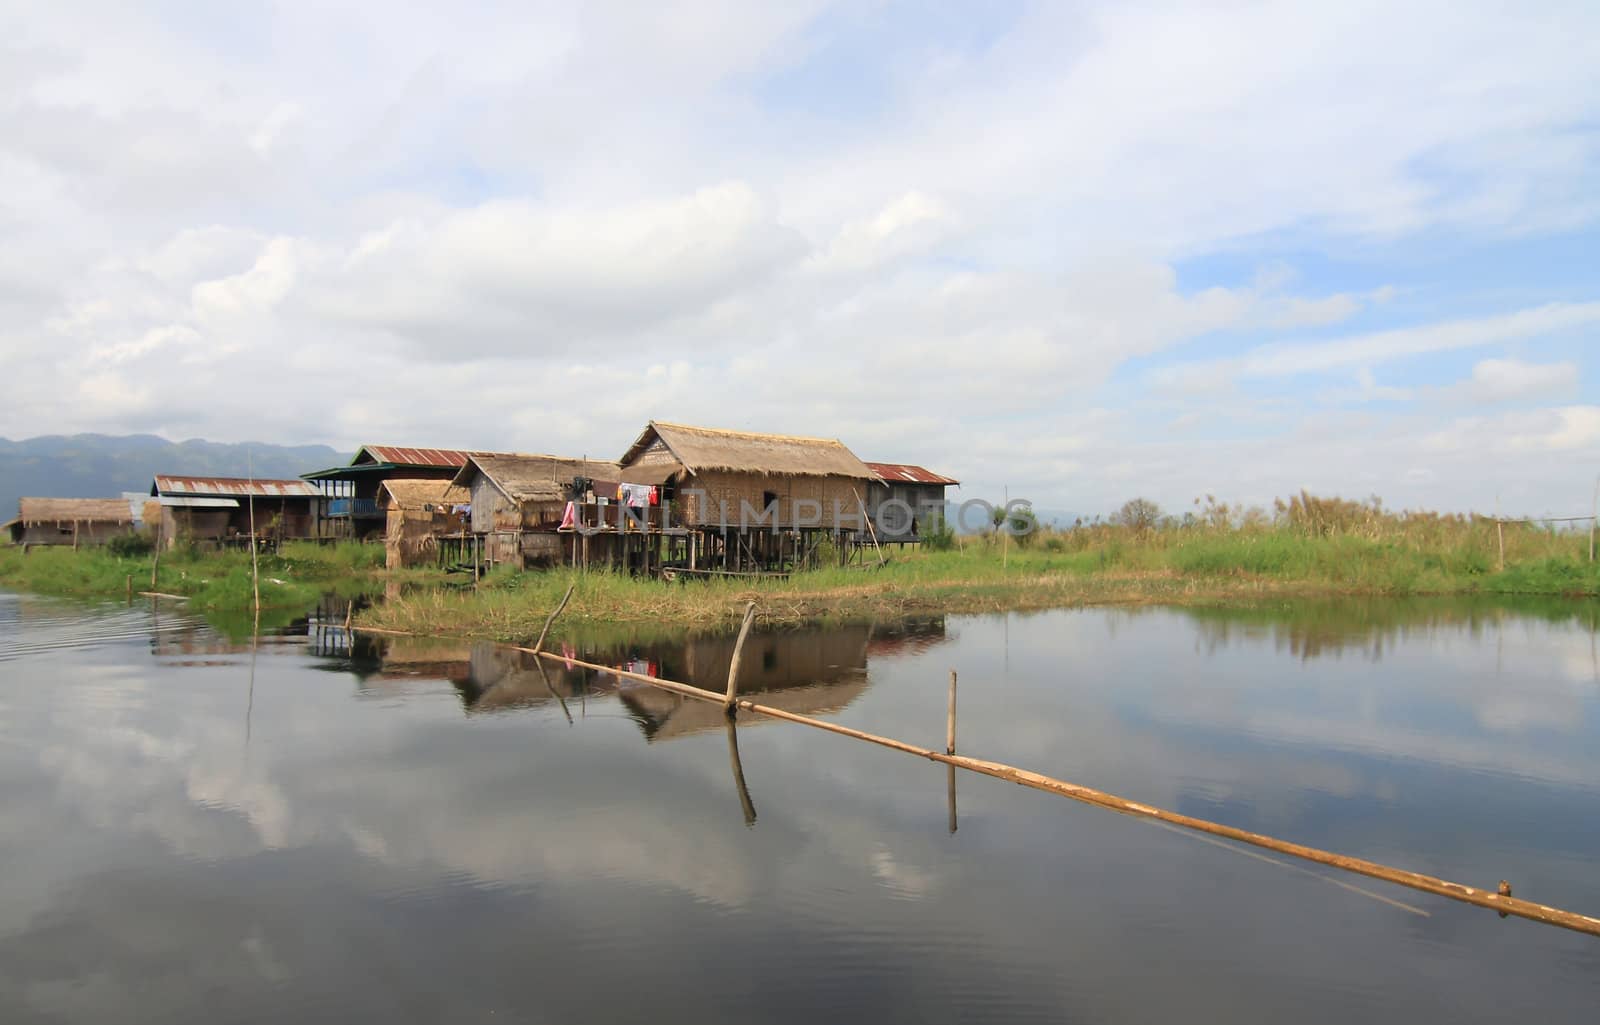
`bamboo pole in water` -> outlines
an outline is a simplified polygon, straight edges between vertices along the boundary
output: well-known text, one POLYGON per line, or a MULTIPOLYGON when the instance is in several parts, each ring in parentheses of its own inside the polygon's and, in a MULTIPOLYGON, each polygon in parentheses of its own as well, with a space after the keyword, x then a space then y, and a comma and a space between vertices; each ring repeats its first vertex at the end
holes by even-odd
MULTIPOLYGON (((747 700, 736 700, 736 708, 866 742, 1138 818, 1157 821, 1216 836, 1481 907, 1600 937, 1600 919, 1482 889, 1327 851, 1176 813, 1001 763, 940 752, 747 700)), ((572 663, 709 702, 724 702, 724 696, 685 684, 572 658, 572 663)), ((558 659, 563 657, 536 651, 539 658, 558 659)))
POLYGON ((950 675, 947 720, 947 736, 946 753, 950 755, 955 754, 956 729, 956 710, 957 672, 952 669, 950 675))
POLYGON ((738 677, 743 648, 754 618, 756 603, 752 600, 747 606, 731 658, 728 673, 724 709, 730 719, 735 715, 738 677))
POLYGON ((570 584, 560 602, 548 617, 533 647, 533 653, 538 654, 542 651, 543 645, 552 624, 559 614, 564 610, 576 585, 570 584))

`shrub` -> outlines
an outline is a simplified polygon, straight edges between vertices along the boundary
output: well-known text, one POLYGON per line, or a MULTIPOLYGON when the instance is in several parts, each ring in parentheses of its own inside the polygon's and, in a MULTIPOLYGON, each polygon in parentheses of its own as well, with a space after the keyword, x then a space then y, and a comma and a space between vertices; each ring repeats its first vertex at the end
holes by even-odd
POLYGON ((153 544, 150 538, 142 533, 128 533, 116 535, 108 540, 106 546, 109 553, 120 558, 131 558, 142 557, 149 554, 153 551, 153 544))

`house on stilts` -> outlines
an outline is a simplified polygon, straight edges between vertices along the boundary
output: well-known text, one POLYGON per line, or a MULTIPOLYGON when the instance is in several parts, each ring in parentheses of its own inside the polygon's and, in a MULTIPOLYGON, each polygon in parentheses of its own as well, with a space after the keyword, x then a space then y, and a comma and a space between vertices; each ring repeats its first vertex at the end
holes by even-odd
POLYGON ((783 572, 832 560, 842 564, 871 536, 866 510, 874 489, 884 486, 878 476, 838 440, 717 429, 651 421, 619 461, 624 504, 646 502, 638 488, 648 489, 660 507, 651 507, 650 529, 641 534, 646 572, 713 574, 783 572))
POLYGON ((541 565, 580 564, 612 558, 610 541, 596 539, 576 529, 575 510, 580 504, 596 509, 600 500, 616 492, 619 468, 614 462, 543 455, 477 453, 468 455, 452 482, 467 492, 470 509, 470 528, 481 546, 478 561, 489 566, 509 564, 521 568, 541 565))
POLYGON ((332 529, 339 537, 360 540, 386 535, 388 509, 381 502, 380 487, 387 480, 452 480, 473 452, 464 450, 385 445, 363 445, 348 465, 303 474, 302 479, 315 483, 328 498, 327 515, 332 529))
POLYGON ((867 508, 880 543, 914 544, 922 541, 925 533, 943 527, 945 520, 946 487, 959 487, 960 482, 915 464, 868 462, 867 466, 883 481, 884 487, 874 489, 867 508))

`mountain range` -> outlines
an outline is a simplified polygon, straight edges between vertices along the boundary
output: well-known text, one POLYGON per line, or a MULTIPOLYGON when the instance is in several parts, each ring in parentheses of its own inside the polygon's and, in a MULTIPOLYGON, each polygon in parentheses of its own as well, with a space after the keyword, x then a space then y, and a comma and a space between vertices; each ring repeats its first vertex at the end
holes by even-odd
POLYGON ((251 442, 227 444, 195 439, 179 442, 148 434, 121 436, 80 434, 43 436, 14 441, 0 437, 0 521, 15 516, 19 497, 115 497, 126 491, 148 491, 156 473, 261 478, 295 478, 301 474, 346 463, 352 456, 325 445, 283 446, 251 442))

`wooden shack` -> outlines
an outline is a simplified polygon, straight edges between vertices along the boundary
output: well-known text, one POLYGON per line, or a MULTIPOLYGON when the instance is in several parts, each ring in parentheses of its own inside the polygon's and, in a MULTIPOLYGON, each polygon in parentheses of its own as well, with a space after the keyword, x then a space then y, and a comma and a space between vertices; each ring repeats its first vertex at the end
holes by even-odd
POLYGON ((782 570, 815 563, 823 545, 830 542, 836 558, 845 561, 852 546, 869 534, 865 510, 874 488, 882 488, 881 480, 839 440, 715 429, 652 421, 619 461, 623 483, 660 486, 672 523, 688 530, 679 555, 667 555, 665 566, 684 572, 753 572, 782 570))
POLYGON ((362 445, 348 465, 303 474, 302 479, 315 482, 328 498, 325 528, 336 536, 362 539, 387 530, 387 514, 380 502, 380 488, 386 480, 434 480, 449 482, 459 471, 472 451, 429 447, 382 445, 362 445))
POLYGON ((470 527, 468 508, 471 493, 447 480, 387 479, 379 485, 378 502, 386 517, 385 545, 387 566, 391 569, 437 564, 442 554, 441 539, 463 537, 470 527))
POLYGON ((933 472, 917 464, 867 462, 867 466, 883 481, 884 487, 874 489, 868 504, 868 513, 872 520, 878 540, 883 543, 920 543, 925 530, 943 522, 946 487, 959 487, 959 481, 933 472))
POLYGON ((20 499, 18 517, 2 525, 13 544, 64 546, 100 545, 117 536, 134 532, 137 525, 129 502, 123 499, 25 497, 20 499))
MULTIPOLYGON (((534 565, 582 561, 586 536, 573 529, 561 530, 569 503, 579 503, 599 491, 615 490, 619 465, 604 461, 541 455, 471 454, 452 482, 468 491, 472 532, 481 538, 483 561, 490 565, 510 564, 522 568, 534 565)), ((594 549, 589 555, 599 557, 601 553, 594 549)))
POLYGON ((265 479, 156 475, 149 493, 161 502, 159 538, 168 549, 184 542, 213 547, 249 541, 252 517, 257 537, 273 541, 319 538, 326 498, 316 486, 304 480, 265 479))

